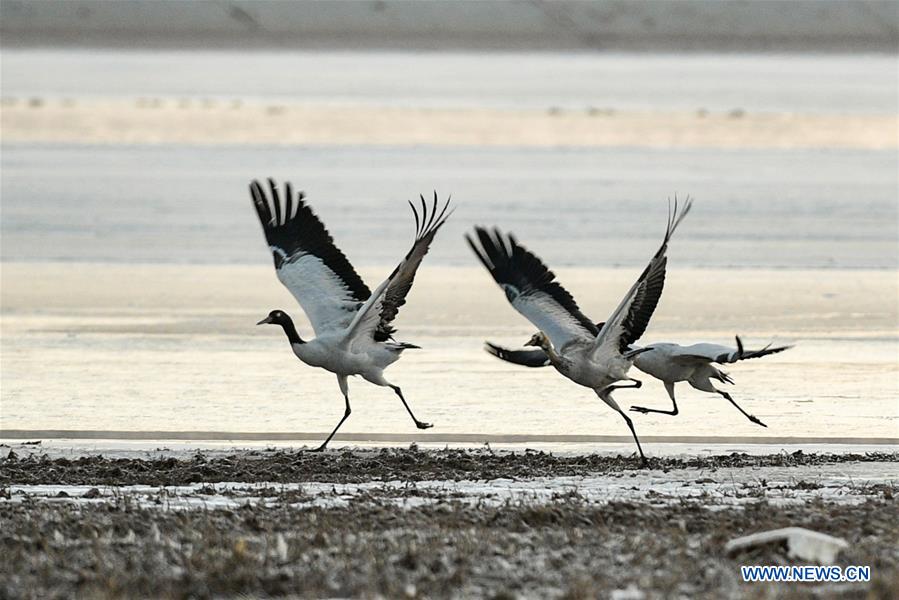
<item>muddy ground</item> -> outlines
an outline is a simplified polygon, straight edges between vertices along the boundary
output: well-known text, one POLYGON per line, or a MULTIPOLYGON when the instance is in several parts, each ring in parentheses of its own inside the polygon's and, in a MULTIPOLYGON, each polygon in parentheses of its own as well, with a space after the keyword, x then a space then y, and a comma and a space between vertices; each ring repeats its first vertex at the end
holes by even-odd
POLYGON ((661 477, 683 477, 685 486, 732 478, 750 469, 762 479, 767 472, 807 474, 781 481, 778 496, 756 494, 675 498, 649 488, 639 501, 598 501, 574 487, 562 487, 548 496, 480 497, 454 491, 453 480, 489 480, 501 488, 505 480, 546 484, 567 476, 639 475, 639 465, 633 458, 602 455, 560 456, 538 452, 491 452, 487 450, 343 450, 317 454, 278 450, 123 459, 94 456, 72 459, 42 457, 39 449, 19 447, 0 461, 0 582, 0 596, 7 598, 84 597, 325 597, 650 598, 663 597, 892 598, 899 587, 899 512, 892 484, 852 483, 852 496, 817 495, 808 474, 820 469, 841 470, 872 462, 889 470, 899 465, 899 454, 779 454, 653 459, 651 467, 661 477), (724 556, 724 543, 737 536, 785 526, 802 526, 844 538, 850 544, 837 564, 871 566, 872 580, 869 584, 746 584, 738 579, 741 564, 795 564, 779 546, 732 557, 724 556), (173 504, 174 486, 190 484, 190 497, 209 498, 208 504, 173 504), (332 495, 321 490, 342 485, 352 486, 332 495), (447 481, 446 487, 424 487, 435 480, 447 481), (252 500, 239 486, 252 487, 252 500), (236 487, 216 482, 246 482, 236 487))
POLYGON ((899 452, 880 452, 835 454, 793 452, 758 456, 742 453, 696 457, 652 457, 646 467, 635 457, 603 454, 569 455, 527 450, 517 452, 462 449, 420 450, 414 445, 407 449, 385 448, 377 450, 343 449, 322 453, 282 450, 249 450, 222 455, 198 453, 186 457, 163 456, 140 459, 88 455, 77 458, 52 458, 42 453, 39 445, 8 448, 0 466, 0 485, 16 483, 119 485, 139 484, 160 485, 180 485, 199 482, 237 481, 300 482, 306 481, 347 483, 377 480, 481 480, 573 476, 626 471, 694 469, 713 471, 726 468, 775 467, 793 467, 829 464, 891 461, 899 463, 899 452))

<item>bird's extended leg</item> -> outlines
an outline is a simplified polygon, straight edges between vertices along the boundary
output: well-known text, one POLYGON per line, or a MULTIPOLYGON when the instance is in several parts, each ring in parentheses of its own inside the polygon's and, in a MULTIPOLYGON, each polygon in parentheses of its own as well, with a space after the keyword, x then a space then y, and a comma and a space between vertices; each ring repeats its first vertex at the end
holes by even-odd
POLYGON ((673 408, 672 410, 655 409, 638 406, 630 406, 631 411, 639 412, 643 414, 654 413, 664 414, 674 416, 678 415, 678 409, 675 398, 674 389, 674 382, 665 382, 664 384, 667 391, 672 402, 673 408))
POLYGON ((688 380, 691 386, 699 390, 711 393, 717 393, 725 398, 746 417, 752 422, 764 427, 768 427, 754 415, 749 414, 740 407, 727 392, 718 389, 714 387, 708 377, 693 377, 688 380))
POLYGON ((417 428, 422 429, 427 429, 433 427, 433 425, 429 423, 423 422, 417 419, 411 409, 404 397, 401 390, 399 386, 388 384, 394 391, 398 395, 410 416, 416 424, 417 428))
POLYGON ((638 449, 643 465, 646 466, 648 461, 644 454, 632 421, 620 407, 617 403, 611 396, 611 392, 619 387, 639 387, 639 385, 634 386, 610 386, 601 390, 596 390, 597 395, 610 407, 621 415, 627 424, 631 432, 638 449))
POLYGON ((311 452, 320 452, 325 450, 328 444, 341 426, 351 413, 351 409, 348 394, 348 387, 347 378, 342 376, 338 376, 338 380, 340 387, 345 399, 345 413, 335 428, 323 443, 311 452))
POLYGON ((752 422, 759 425, 767 428, 767 425, 755 416, 748 413, 738 405, 730 395, 729 393, 720 390, 716 390, 717 393, 721 395, 725 398, 736 408, 745 416, 752 422))

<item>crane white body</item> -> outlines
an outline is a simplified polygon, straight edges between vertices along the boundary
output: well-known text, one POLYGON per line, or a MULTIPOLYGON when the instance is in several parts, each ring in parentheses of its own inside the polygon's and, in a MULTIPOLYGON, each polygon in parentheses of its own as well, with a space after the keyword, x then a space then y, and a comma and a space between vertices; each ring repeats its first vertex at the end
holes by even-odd
POLYGON ((712 380, 716 380, 727 384, 735 383, 729 374, 716 367, 715 364, 728 364, 778 353, 790 348, 790 346, 773 347, 769 344, 760 350, 752 351, 745 350, 741 339, 736 336, 736 348, 710 343, 701 343, 685 346, 668 342, 651 344, 651 350, 640 354, 635 361, 636 368, 662 381, 672 402, 672 410, 656 409, 633 405, 629 410, 645 414, 654 413, 676 416, 679 412, 675 396, 675 383, 687 381, 693 388, 701 391, 720 395, 728 401, 752 422, 763 427, 768 427, 759 418, 745 411, 726 391, 716 388, 712 380))
MULTIPOLYGON (((778 353, 790 348, 790 346, 771 347, 771 343, 760 350, 745 350, 739 336, 736 336, 737 348, 709 343, 702 343, 685 346, 668 342, 652 342, 645 347, 629 346, 634 353, 633 367, 663 382, 672 402, 673 410, 666 410, 632 406, 630 410, 644 414, 653 413, 677 415, 678 410, 673 388, 677 382, 687 382, 697 390, 718 394, 725 398, 752 422, 762 426, 767 426, 753 415, 746 413, 733 399, 729 393, 714 387, 713 380, 729 384, 735 383, 729 374, 718 368, 715 364, 728 364, 778 353)), ((486 347, 487 352, 507 362, 529 367, 544 367, 554 363, 549 355, 542 349, 529 349, 513 350, 487 342, 486 347)))
POLYGON ((691 202, 689 198, 680 213, 675 200, 674 210, 670 213, 663 242, 641 274, 606 321, 598 326, 583 314, 571 295, 555 279, 555 275, 532 253, 519 244, 513 235, 479 227, 475 228, 475 237, 467 236, 470 247, 503 291, 512 307, 539 329, 527 345, 538 346, 549 364, 571 381, 593 390, 604 403, 620 414, 629 427, 642 460, 646 460, 632 422, 611 395, 614 390, 626 387, 640 387, 641 382, 627 375, 636 355, 647 350, 634 350, 629 348, 644 332, 661 296, 666 272, 668 243, 683 218, 690 210, 691 202))
POLYGON ((668 342, 653 342, 650 346, 649 351, 639 354, 634 361, 634 366, 641 371, 650 375, 662 381, 671 383, 684 381, 697 382, 706 381, 710 378, 721 379, 722 373, 709 361, 714 357, 724 354, 732 353, 733 349, 715 344, 703 343, 686 346, 668 342), (709 360, 693 357, 703 357, 710 356, 709 360))
POLYGON ((410 203, 415 219, 416 235, 411 249, 386 280, 371 292, 333 241, 330 235, 306 203, 302 192, 295 197, 289 182, 285 187, 286 201, 282 204, 278 187, 269 179, 270 197, 257 181, 250 186, 252 200, 273 256, 278 278, 299 302, 309 320, 317 337, 305 341, 298 334, 291 318, 282 310, 274 310, 258 324, 280 324, 288 338, 293 352, 303 363, 335 373, 346 404, 344 416, 318 450, 323 450, 351 412, 348 394, 348 376, 357 375, 376 385, 393 388, 418 428, 425 429, 432 426, 417 419, 405 399, 400 388, 385 379, 384 370, 399 359, 403 351, 418 346, 394 340, 392 323, 412 286, 415 274, 437 232, 447 220, 449 201, 438 211, 436 192, 430 208, 421 197, 421 212, 410 203))

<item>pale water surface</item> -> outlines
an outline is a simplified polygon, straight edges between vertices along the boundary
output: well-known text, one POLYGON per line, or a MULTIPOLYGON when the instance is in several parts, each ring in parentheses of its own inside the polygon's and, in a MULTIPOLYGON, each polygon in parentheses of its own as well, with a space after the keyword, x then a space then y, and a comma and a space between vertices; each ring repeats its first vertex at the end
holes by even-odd
POLYGON ((577 149, 402 147, 276 147, 88 146, 4 145, 2 157, 2 251, 4 260, 38 260, 189 263, 261 263, 266 253, 246 189, 250 179, 272 176, 301 188, 344 251, 355 264, 388 264, 405 253, 413 222, 405 200, 424 194, 452 195, 458 208, 427 264, 471 265, 472 257, 460 236, 474 224, 496 224, 513 231, 553 266, 644 265, 664 229, 669 197, 692 195, 698 202, 674 249, 678 265, 747 268, 896 268, 899 264, 899 156, 896 151, 824 150, 654 150, 642 148, 577 149))
MULTIPOLYGON (((387 371, 435 434, 471 433, 495 440, 511 434, 628 436, 626 426, 589 391, 565 381, 550 369, 527 370, 505 365, 480 350, 484 338, 514 345, 527 339, 533 328, 514 313, 464 245, 461 235, 476 223, 502 225, 546 259, 590 316, 603 320, 658 245, 671 195, 696 196, 695 209, 672 244, 667 290, 644 341, 729 342, 740 332, 749 344, 796 343, 790 352, 732 367, 734 397, 770 427, 753 426, 723 399, 679 387, 680 417, 634 415, 638 431, 644 436, 899 437, 899 289, 899 179, 897 151, 850 150, 566 148, 203 146, 27 145, 5 143, 2 148, 2 340, 0 426, 7 430, 327 432, 343 409, 333 375, 299 365, 277 330, 252 326, 273 307, 287 308, 309 332, 299 310, 277 281, 245 188, 251 178, 273 176, 301 187, 338 242, 374 288, 408 248, 413 226, 404 201, 421 193, 453 194, 458 209, 433 246, 399 321, 401 338, 424 346, 387 371)), ((3 97, 166 96, 261 98, 326 104, 586 109, 673 111, 706 109, 817 113, 896 113, 896 57, 874 56, 439 55, 326 53, 78 52, 3 50, 3 97)), ((352 381, 353 414, 344 432, 417 433, 392 392, 352 381)), ((617 392, 621 404, 667 405, 662 385, 644 376, 644 389, 617 392)))
MULTIPOLYGON (((6 429, 313 433, 329 431, 343 411, 334 375, 298 364, 278 328, 257 328, 253 324, 275 306, 296 314, 301 331, 308 335, 309 326, 261 256, 258 266, 161 266, 70 263, 5 263, 4 279, 2 428, 6 429), (51 295, 57 282, 67 290, 64 298, 51 295)), ((728 368, 738 385, 730 390, 745 408, 769 424, 768 429, 753 425, 722 399, 679 386, 681 416, 635 416, 638 430, 646 436, 896 437, 899 423, 896 310, 881 301, 896 288, 894 273, 881 271, 711 270, 672 268, 666 294, 645 340, 730 343, 733 333, 742 333, 751 347, 772 341, 797 344, 790 352, 728 368), (777 290, 759 290, 761 280, 777 290)), ((588 390, 565 381, 550 369, 523 369, 504 364, 480 350, 485 338, 509 345, 522 344, 534 329, 508 308, 501 293, 478 267, 432 267, 423 271, 398 322, 401 338, 424 346, 389 369, 388 377, 403 388, 420 418, 437 424, 428 434, 479 434, 484 441, 502 441, 505 435, 628 435, 624 423, 588 390)), ((350 387, 354 410, 344 432, 417 434, 400 403, 390 391, 353 379, 350 387)), ((609 311, 639 269, 562 269, 558 273, 590 315, 609 311)), ((617 392, 620 404, 667 405, 662 385, 635 372, 647 382, 643 389, 617 392)), ((386 266, 361 271, 369 282, 389 272, 386 266)))
POLYGON ((464 107, 596 109, 665 111, 684 110, 838 113, 895 113, 899 96, 899 75, 894 54, 703 54, 516 52, 467 53, 463 52, 190 51, 65 49, 3 49, 3 95, 42 96, 246 98, 333 104, 421 107, 464 107))

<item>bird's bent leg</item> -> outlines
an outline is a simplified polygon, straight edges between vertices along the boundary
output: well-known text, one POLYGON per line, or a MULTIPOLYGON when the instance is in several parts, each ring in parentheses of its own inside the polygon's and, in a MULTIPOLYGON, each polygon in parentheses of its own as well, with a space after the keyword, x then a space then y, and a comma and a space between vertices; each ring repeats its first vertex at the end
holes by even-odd
MULTIPOLYGON (((643 465, 647 465, 648 461, 643 451, 631 419, 627 416, 610 394, 614 387, 610 387, 596 392, 599 396, 607 405, 620 414, 627 424, 631 432, 638 449, 643 465)), ((632 386, 624 386, 627 387, 634 387, 632 386)))
POLYGON ((629 381, 632 384, 618 384, 618 383, 610 385, 602 389, 610 393, 615 390, 622 389, 638 389, 642 387, 642 381, 633 378, 629 378, 625 381, 629 381))
POLYGON ((311 451, 315 452, 319 452, 323 451, 341 426, 351 413, 351 409, 348 394, 348 386, 346 377, 338 376, 338 382, 345 399, 345 413, 335 428, 323 443, 318 447, 311 451))
POLYGON ((432 424, 423 422, 418 420, 415 416, 410 407, 405 399, 399 386, 397 386, 390 384, 390 386, 394 391, 398 395, 410 416, 416 424, 417 428, 422 429, 427 429, 433 427, 432 424))
POLYGON ((655 409, 638 406, 631 406, 630 410, 632 411, 639 412, 643 414, 654 413, 664 414, 674 416, 678 415, 678 409, 675 398, 674 391, 674 382, 665 382, 664 384, 667 391, 672 402, 673 408, 672 410, 655 409))
POLYGON ((736 408, 745 416, 752 422, 767 428, 767 425, 763 423, 760 419, 748 413, 737 404, 730 395, 729 393, 720 390, 716 390, 717 393, 721 395, 725 398, 736 408))
POLYGON ((642 381, 634 378, 629 378, 626 380, 632 382, 632 385, 617 385, 612 389, 627 389, 629 388, 638 389, 642 387, 642 381))

